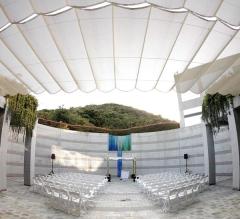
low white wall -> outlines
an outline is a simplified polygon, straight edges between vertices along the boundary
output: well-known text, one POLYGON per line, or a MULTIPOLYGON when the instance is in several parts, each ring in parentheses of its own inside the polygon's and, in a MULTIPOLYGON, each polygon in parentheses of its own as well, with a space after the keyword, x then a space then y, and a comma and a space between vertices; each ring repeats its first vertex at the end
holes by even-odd
MULTIPOLYGON (((54 128, 38 124, 37 128, 37 132, 35 156, 35 174, 48 174, 51 169, 51 161, 50 157, 52 153, 56 153, 56 159, 54 162, 55 172, 70 171, 77 171, 101 174, 106 174, 106 170, 107 164, 105 159, 107 155, 116 156, 116 152, 108 152, 108 134, 89 133, 72 131, 68 130, 54 128)), ((167 131, 146 133, 132 134, 132 151, 123 153, 123 156, 135 156, 137 159, 137 174, 142 174, 159 172, 164 171, 178 171, 185 172, 185 161, 182 156, 186 153, 189 155, 188 163, 188 167, 192 172, 199 173, 204 173, 204 155, 202 129, 202 125, 197 125, 189 127, 167 131)), ((227 128, 223 128, 214 138, 216 155, 216 169, 217 175, 232 175, 232 155, 229 134, 227 128)), ((23 176, 24 146, 21 140, 14 142, 9 140, 8 144, 7 161, 7 176, 23 176)), ((110 161, 110 170, 111 174, 116 175, 117 171, 117 161, 110 161)), ((128 161, 123 161, 123 168, 131 170, 132 166, 132 162, 128 161)))
POLYGON ((132 136, 132 152, 137 158, 137 170, 138 174, 152 173, 156 172, 167 171, 178 171, 185 172, 185 161, 183 156, 186 152, 189 156, 188 163, 188 168, 193 172, 204 173, 203 143, 202 130, 202 126, 193 126, 184 128, 172 130, 161 132, 157 132, 134 134, 132 136))
POLYGON ((219 132, 215 135, 214 136, 215 157, 216 167, 216 175, 219 176, 232 175, 233 170, 232 161, 232 153, 231 142, 230 138, 229 131, 228 127, 223 127, 225 128, 221 128, 219 132))
POLYGON ((52 153, 56 153, 56 159, 54 162, 55 172, 65 171, 67 170, 76 171, 91 172, 99 174, 106 174, 106 163, 104 160, 107 154, 107 150, 108 134, 89 133, 83 132, 79 132, 61 129, 54 128, 42 125, 38 125, 37 129, 36 150, 35 168, 36 174, 46 174, 50 172, 51 168, 51 160, 50 158, 52 153))
POLYGON ((24 150, 23 135, 19 134, 18 138, 12 137, 12 133, 10 129, 9 130, 8 142, 7 151, 7 176, 10 177, 16 177, 20 176, 23 177, 24 173, 24 150))
MULTIPOLYGON (((36 149, 36 174, 45 174, 50 172, 51 166, 51 153, 56 153, 56 159, 54 165, 57 171, 65 171, 68 169, 72 171, 82 171, 93 172, 99 174, 105 174, 107 165, 105 159, 108 154, 111 156, 116 156, 116 152, 108 152, 108 134, 102 134, 78 132, 54 128, 41 125, 38 125, 36 149)), ((189 169, 194 172, 202 173, 204 172, 203 145, 201 126, 193 126, 182 129, 171 130, 162 132, 154 132, 148 133, 132 134, 132 150, 129 152, 124 152, 122 156, 135 156, 137 159, 137 173, 142 174, 151 172, 155 172, 173 170, 185 171, 185 161, 183 157, 184 152, 189 154, 188 165, 189 169)), ((110 170, 111 174, 116 175, 116 161, 110 161, 110 170)), ((132 162, 128 161, 123 161, 123 168, 131 170, 132 166, 132 162)))

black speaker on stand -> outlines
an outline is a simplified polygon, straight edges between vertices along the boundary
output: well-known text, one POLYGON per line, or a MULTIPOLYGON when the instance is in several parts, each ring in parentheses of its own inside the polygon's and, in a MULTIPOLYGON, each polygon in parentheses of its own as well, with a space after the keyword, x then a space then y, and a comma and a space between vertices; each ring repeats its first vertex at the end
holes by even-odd
POLYGON ((56 158, 55 154, 51 154, 52 165, 52 169, 50 173, 48 174, 50 175, 54 174, 53 167, 53 160, 57 159, 56 158))
POLYGON ((186 168, 185 173, 188 173, 187 162, 188 158, 189 158, 188 154, 184 154, 184 158, 186 161, 186 168))
POLYGON ((107 174, 106 177, 109 183, 110 181, 111 183, 111 174, 107 174))

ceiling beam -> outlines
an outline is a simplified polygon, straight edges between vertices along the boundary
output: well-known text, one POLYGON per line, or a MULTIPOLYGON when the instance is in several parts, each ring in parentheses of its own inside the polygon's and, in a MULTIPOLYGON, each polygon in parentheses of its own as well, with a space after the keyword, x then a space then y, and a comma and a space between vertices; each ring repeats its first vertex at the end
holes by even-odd
POLYGON ((89 63, 93 78, 95 82, 96 87, 98 90, 98 86, 96 77, 94 72, 93 67, 90 56, 89 51, 88 51, 86 42, 82 29, 80 22, 80 19, 76 10, 78 10, 74 8, 73 10, 74 10, 77 20, 80 33, 81 33, 82 38, 84 47, 86 52, 87 58, 89 63))
POLYGON ((149 10, 147 21, 146 27, 145 30, 143 42, 141 51, 139 64, 138 67, 137 75, 134 87, 136 88, 137 86, 139 76, 142 60, 142 58, 145 46, 146 38, 148 30, 150 19, 151 15, 152 5, 149 10))
POLYGON ((185 16, 181 26, 178 31, 177 35, 173 43, 169 53, 168 54, 167 58, 166 58, 162 69, 157 79, 153 88, 154 89, 156 89, 157 86, 163 73, 169 59, 171 55, 177 41, 179 37, 184 25, 187 18, 189 14, 189 12, 187 12, 187 14, 185 16))

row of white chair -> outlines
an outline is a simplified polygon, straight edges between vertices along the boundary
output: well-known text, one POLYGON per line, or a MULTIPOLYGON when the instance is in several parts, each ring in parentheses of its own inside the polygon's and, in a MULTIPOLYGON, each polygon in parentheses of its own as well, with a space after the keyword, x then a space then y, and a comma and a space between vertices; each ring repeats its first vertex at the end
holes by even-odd
POLYGON ((104 176, 94 175, 79 173, 63 173, 61 174, 56 174, 45 176, 41 176, 35 177, 33 185, 33 191, 44 195, 49 198, 49 205, 54 208, 61 210, 69 214, 72 214, 78 216, 82 214, 86 213, 89 208, 94 206, 94 199, 98 195, 100 191, 102 192, 107 180, 104 176))
POLYGON ((176 210, 181 207, 191 203, 194 201, 197 194, 205 189, 207 185, 208 178, 200 175, 187 174, 183 174, 176 172, 164 172, 157 174, 148 174, 143 176, 139 176, 137 180, 138 183, 141 187, 143 192, 152 200, 160 206, 163 212, 167 212, 171 210, 176 210))

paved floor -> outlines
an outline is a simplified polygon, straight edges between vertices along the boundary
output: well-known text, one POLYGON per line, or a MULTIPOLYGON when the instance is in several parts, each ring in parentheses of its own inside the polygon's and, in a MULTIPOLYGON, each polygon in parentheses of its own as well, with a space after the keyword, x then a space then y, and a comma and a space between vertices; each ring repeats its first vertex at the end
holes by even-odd
MULTIPOLYGON (((140 192, 139 188, 132 181, 123 182, 116 179, 108 185, 102 195, 97 198, 96 202, 96 207, 87 214, 81 217, 85 219, 118 219, 122 218, 127 219, 133 218, 164 219, 222 219, 240 219, 240 192, 231 190, 231 179, 222 178, 218 178, 218 186, 210 186, 209 190, 199 194, 198 200, 195 203, 188 207, 179 211, 166 214, 161 213, 159 207, 150 201, 142 194, 140 192)), ((48 207, 46 198, 29 191, 29 187, 23 186, 23 178, 9 178, 8 183, 8 191, 0 193, 0 219, 11 219, 15 218, 26 219, 71 219, 76 217, 67 215, 59 211, 57 211, 48 207)))

